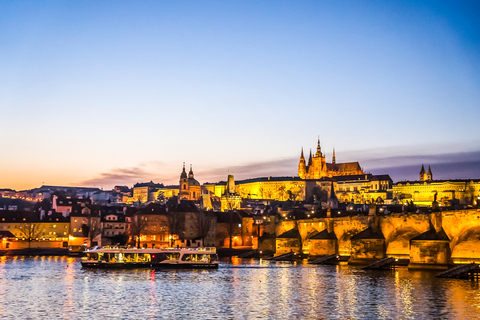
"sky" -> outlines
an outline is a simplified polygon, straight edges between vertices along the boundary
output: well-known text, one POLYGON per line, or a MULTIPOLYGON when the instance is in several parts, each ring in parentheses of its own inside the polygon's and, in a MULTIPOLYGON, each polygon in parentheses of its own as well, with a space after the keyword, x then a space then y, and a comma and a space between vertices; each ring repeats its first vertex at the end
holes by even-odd
POLYGON ((422 164, 431 165, 435 179, 480 178, 480 3, 475 1, 92 1, 1 1, 0 9, 0 188, 29 189, 43 185, 93 186, 105 189, 147 181, 177 185, 183 163, 192 164, 195 176, 200 183, 224 180, 229 173, 240 179, 268 176, 296 176, 301 148, 307 153, 316 147, 318 136, 328 162, 335 147, 337 162, 358 161, 365 171, 377 174, 390 174, 394 181, 417 178, 422 164))

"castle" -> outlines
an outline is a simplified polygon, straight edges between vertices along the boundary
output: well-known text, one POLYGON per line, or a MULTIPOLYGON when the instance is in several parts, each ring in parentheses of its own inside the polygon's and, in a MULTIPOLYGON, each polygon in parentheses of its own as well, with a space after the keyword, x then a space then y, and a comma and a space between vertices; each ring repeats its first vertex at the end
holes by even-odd
POLYGON ((320 141, 318 138, 317 150, 313 158, 311 150, 307 166, 304 156, 303 149, 302 147, 298 170, 298 176, 302 179, 319 179, 323 177, 343 176, 350 175, 357 175, 364 174, 364 172, 361 168, 358 162, 354 162, 336 163, 335 154, 335 148, 333 151, 332 163, 327 163, 325 155, 321 151, 320 141))

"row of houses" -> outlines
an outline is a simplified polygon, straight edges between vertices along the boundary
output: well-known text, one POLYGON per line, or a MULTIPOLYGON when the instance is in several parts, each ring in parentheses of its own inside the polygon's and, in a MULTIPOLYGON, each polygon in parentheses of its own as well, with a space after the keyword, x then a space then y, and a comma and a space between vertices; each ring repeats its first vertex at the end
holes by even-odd
POLYGON ((0 250, 30 248, 68 248, 73 251, 80 251, 96 245, 129 245, 143 247, 191 246, 242 247, 253 247, 257 242, 259 228, 253 228, 255 218, 245 211, 217 212, 200 210, 192 201, 169 201, 165 204, 151 203, 144 207, 93 205, 90 199, 68 198, 60 198, 53 196, 51 202, 45 202, 34 211, 8 210, 0 210, 0 250))

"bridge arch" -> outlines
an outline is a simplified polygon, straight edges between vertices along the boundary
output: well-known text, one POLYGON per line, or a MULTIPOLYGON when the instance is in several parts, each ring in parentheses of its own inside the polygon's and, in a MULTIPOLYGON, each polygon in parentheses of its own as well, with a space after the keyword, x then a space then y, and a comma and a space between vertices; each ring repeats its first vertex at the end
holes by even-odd
POLYGON ((405 227, 401 227, 396 229, 392 232, 386 236, 386 244, 387 248, 386 253, 388 257, 403 258, 408 259, 410 254, 410 240, 423 232, 411 226, 407 226, 405 227))
POLYGON ((450 244, 451 254, 451 259, 455 262, 480 262, 480 226, 469 227, 464 228, 459 234, 452 239, 450 244))
POLYGON ((361 230, 358 228, 354 228, 346 230, 341 234, 339 238, 337 234, 338 242, 338 251, 340 255, 345 256, 350 256, 351 252, 351 237, 363 231, 363 229, 361 230))

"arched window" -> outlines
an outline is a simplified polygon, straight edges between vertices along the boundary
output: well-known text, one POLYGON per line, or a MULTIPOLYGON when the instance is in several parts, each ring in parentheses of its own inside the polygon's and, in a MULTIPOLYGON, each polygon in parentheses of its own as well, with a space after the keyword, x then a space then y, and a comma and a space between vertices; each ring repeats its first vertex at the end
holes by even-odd
POLYGON ((186 185, 184 183, 183 188, 185 191, 186 189, 186 185))

